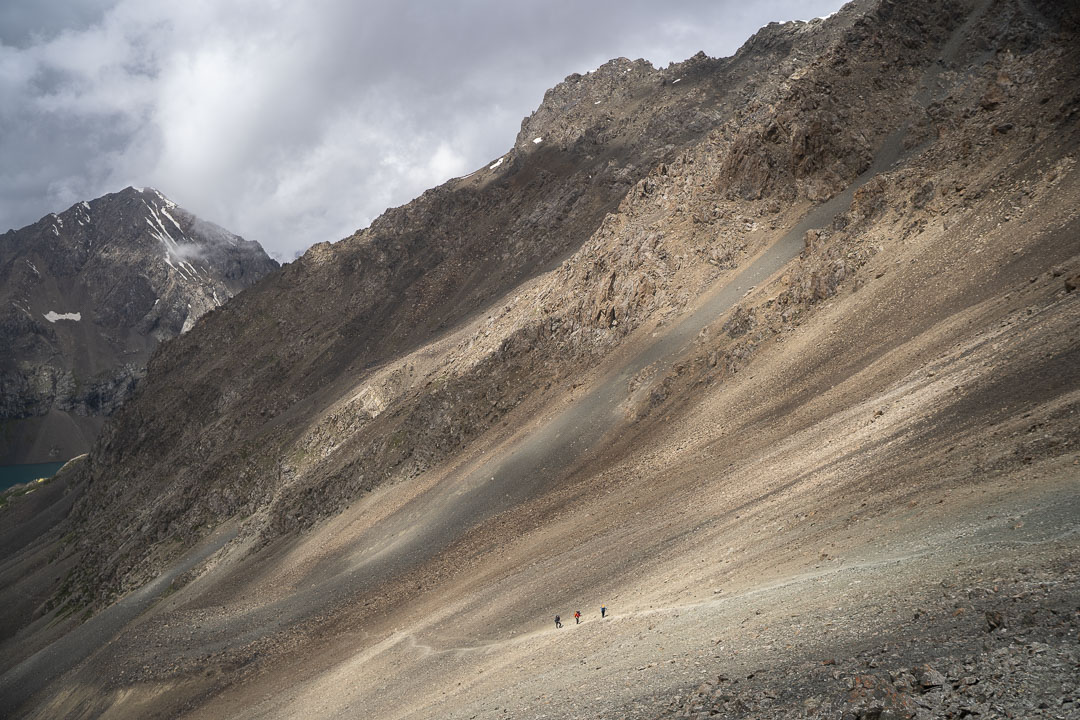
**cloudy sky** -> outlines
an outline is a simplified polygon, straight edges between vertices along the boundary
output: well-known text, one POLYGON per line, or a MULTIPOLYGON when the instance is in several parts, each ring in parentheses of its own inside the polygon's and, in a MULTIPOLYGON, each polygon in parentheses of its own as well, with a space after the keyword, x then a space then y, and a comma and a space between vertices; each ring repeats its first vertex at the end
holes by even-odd
POLYGON ((633 0, 291 0, 4 0, 0 5, 0 231, 29 224, 46 214, 130 185, 153 186, 187 209, 261 244, 279 259, 289 259, 316 241, 339 239, 366 225, 388 206, 399 205, 446 179, 471 172, 511 148, 522 118, 538 106, 545 90, 575 71, 585 73, 613 57, 645 58, 658 66, 685 59, 701 49, 711 56, 730 56, 754 30, 772 20, 810 19, 837 10, 842 0, 684 0, 668 3, 633 0))

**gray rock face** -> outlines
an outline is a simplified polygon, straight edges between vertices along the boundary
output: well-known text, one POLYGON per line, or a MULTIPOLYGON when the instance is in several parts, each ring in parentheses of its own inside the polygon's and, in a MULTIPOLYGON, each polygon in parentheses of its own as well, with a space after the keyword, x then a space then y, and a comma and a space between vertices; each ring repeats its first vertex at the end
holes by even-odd
POLYGON ((198 318, 278 266, 257 243, 240 238, 183 210, 156 190, 128 188, 95 200, 80 202, 60 214, 49 214, 35 224, 0 235, 0 340, 6 349, 0 361, 0 420, 4 429, 0 443, 0 463, 35 462, 65 458, 86 450, 102 420, 131 394, 155 346, 190 329, 198 318))

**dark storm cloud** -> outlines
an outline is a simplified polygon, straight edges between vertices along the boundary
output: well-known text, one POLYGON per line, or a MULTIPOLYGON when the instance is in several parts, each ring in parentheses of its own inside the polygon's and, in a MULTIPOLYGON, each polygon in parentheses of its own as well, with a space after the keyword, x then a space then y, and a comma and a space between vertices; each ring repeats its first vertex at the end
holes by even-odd
POLYGON ((521 120, 540 104, 544 91, 572 72, 587 72, 614 56, 643 57, 661 66, 702 51, 714 56, 731 54, 755 29, 772 20, 805 19, 835 11, 840 0, 740 2, 698 0, 666 4, 651 2, 420 2, 324 0, 300 3, 254 1, 178 3, 171 0, 123 0, 108 5, 87 0, 80 3, 5 3, 0 18, 0 158, 0 227, 25 225, 46 213, 127 185, 153 185, 190 210, 254 240, 284 258, 316 241, 337 239, 366 224, 388 206, 404 203, 426 188, 476 169, 511 147, 521 120))
POLYGON ((51 37, 64 30, 83 28, 100 19, 105 9, 114 4, 115 0, 36 0, 32 2, 5 2, 0 5, 0 43, 10 46, 25 47, 44 38, 51 37))

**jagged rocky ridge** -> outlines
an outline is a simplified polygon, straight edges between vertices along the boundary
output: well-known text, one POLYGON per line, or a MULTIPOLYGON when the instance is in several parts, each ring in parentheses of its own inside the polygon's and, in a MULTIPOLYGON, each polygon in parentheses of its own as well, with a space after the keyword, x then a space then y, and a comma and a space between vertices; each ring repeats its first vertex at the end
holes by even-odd
POLYGON ((156 345, 190 329, 198 318, 277 267, 256 242, 247 241, 189 213, 153 189, 130 188, 97 199, 77 203, 64 212, 49 214, 32 225, 0 235, 0 284, 4 301, 0 316, 0 339, 8 350, 0 364, 0 421, 4 427, 0 456, 5 463, 64 460, 87 449, 102 421, 130 395, 156 345))

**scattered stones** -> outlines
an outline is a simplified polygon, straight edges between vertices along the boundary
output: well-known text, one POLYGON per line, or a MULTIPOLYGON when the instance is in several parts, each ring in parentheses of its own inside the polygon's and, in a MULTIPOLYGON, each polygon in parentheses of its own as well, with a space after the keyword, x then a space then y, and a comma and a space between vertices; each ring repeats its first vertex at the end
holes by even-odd
MULTIPOLYGON (((1080 667, 1080 616, 1075 607, 1075 590, 1080 577, 1074 569, 1057 575, 1025 576, 1017 571, 1019 577, 992 594, 972 588, 967 592, 994 604, 984 610, 984 617, 996 623, 992 641, 983 641, 974 626, 982 620, 974 617, 958 627, 948 620, 952 616, 926 607, 906 626, 911 638, 821 661, 778 657, 776 668, 757 672, 718 690, 714 684, 701 684, 694 693, 676 698, 662 714, 613 715, 628 719, 695 717, 754 718, 758 720, 779 720, 788 718, 866 720, 932 720, 938 718, 1080 718, 1075 668, 1080 667), (1024 613, 1031 620, 1023 632, 1005 627, 1003 605, 1024 613), (936 626, 925 619, 932 615, 943 618, 936 626), (835 669, 822 673, 823 664, 835 669)), ((948 598, 941 598, 942 609, 950 605, 948 598)))

